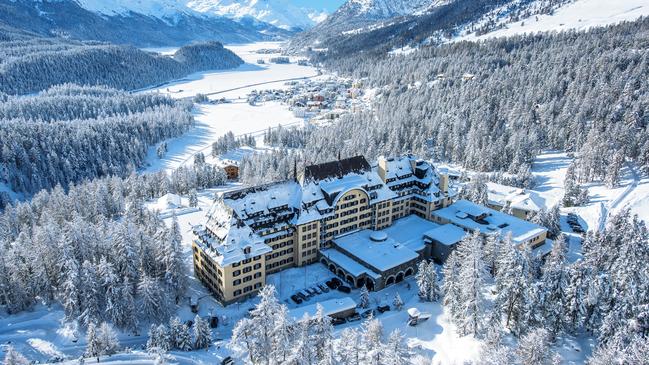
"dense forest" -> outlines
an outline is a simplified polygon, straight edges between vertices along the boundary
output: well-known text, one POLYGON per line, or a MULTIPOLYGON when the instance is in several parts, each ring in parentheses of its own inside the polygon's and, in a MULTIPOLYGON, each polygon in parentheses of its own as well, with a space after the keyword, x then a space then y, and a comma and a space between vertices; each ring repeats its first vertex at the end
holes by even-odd
POLYGON ((59 184, 65 187, 70 183, 103 176, 114 175, 123 176, 142 164, 147 154, 148 147, 158 142, 184 133, 194 122, 191 112, 192 103, 175 101, 167 97, 152 94, 134 95, 104 87, 82 87, 68 84, 51 88, 37 95, 21 97, 5 97, 6 101, 0 104, 0 182, 8 184, 14 191, 31 194, 43 189, 49 189, 59 184))
POLYGON ((24 94, 38 92, 54 85, 66 83, 74 83, 82 85, 104 85, 129 90, 157 84, 182 77, 193 72, 204 70, 234 68, 244 63, 240 58, 217 42, 201 43, 180 48, 174 56, 167 56, 146 52, 130 46, 122 46, 91 41, 84 42, 58 38, 46 38, 0 26, 0 91, 9 94, 24 94))
MULTIPOLYGON (((290 177, 293 158, 300 164, 330 160, 338 155, 347 156, 362 154, 373 160, 380 154, 393 155, 409 151, 438 160, 455 162, 477 171, 501 171, 524 175, 535 155, 543 149, 562 149, 578 154, 575 172, 578 181, 606 180, 615 182, 625 160, 633 160, 645 170, 649 170, 649 151, 648 124, 649 90, 645 79, 649 71, 649 54, 647 47, 648 18, 635 21, 584 32, 571 31, 555 34, 526 35, 480 42, 459 42, 436 47, 424 47, 410 55, 385 57, 368 53, 360 53, 326 61, 325 66, 344 75, 364 80, 365 86, 377 89, 377 100, 372 111, 347 115, 331 127, 311 130, 300 150, 248 158, 255 163, 244 162, 244 176, 253 176, 257 179, 267 174, 290 177), (279 166, 280 170, 268 170, 267 166, 279 166)), ((304 140, 304 132, 295 131, 293 137, 277 140, 276 146, 296 147, 294 142, 304 140)))
POLYGON ((310 54, 319 58, 336 59, 360 52, 383 54, 396 48, 426 44, 438 45, 464 32, 482 34, 492 31, 534 15, 549 14, 561 6, 574 0, 451 0, 447 1, 430 1, 431 7, 425 11, 420 11, 412 15, 381 20, 348 14, 341 9, 313 28, 292 38, 287 48, 288 52, 310 54))

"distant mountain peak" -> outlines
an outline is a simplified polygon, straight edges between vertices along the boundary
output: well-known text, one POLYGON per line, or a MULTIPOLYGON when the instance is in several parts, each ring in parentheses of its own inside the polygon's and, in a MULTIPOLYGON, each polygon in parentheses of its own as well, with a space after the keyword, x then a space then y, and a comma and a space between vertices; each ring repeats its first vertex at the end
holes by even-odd
POLYGON ((186 5, 189 8, 200 13, 218 15, 238 19, 245 17, 252 17, 256 19, 273 25, 288 30, 297 28, 304 29, 310 28, 320 21, 324 19, 322 12, 315 9, 303 8, 296 5, 290 0, 189 0, 186 5))

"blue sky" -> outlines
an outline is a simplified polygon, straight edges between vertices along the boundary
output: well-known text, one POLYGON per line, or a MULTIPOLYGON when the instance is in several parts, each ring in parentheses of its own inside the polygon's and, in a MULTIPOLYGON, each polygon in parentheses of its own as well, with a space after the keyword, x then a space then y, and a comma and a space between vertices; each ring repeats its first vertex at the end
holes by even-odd
POLYGON ((292 0, 293 3, 299 6, 301 6, 316 9, 325 9, 330 12, 334 11, 343 4, 347 0, 292 0))

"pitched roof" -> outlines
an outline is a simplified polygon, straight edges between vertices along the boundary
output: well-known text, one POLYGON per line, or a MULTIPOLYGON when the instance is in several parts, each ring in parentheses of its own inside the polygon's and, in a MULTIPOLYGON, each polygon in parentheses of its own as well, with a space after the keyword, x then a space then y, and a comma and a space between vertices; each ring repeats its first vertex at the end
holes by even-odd
POLYGON ((305 178, 308 180, 321 180, 330 177, 334 177, 343 176, 353 172, 370 171, 371 166, 363 156, 356 156, 350 158, 313 165, 307 166, 305 169, 305 178))

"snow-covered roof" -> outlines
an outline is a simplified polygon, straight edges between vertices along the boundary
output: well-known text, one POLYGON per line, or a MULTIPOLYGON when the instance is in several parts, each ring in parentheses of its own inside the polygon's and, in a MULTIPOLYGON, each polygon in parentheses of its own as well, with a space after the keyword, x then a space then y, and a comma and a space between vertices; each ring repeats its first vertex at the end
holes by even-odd
POLYGON ((445 224, 429 231, 425 233, 425 236, 431 239, 444 245, 449 246, 453 245, 461 241, 467 233, 461 228, 455 225, 451 224, 445 224))
MULTIPOLYGON (((215 260, 225 265, 247 258, 249 250, 254 255, 270 252, 270 248, 262 242, 270 235, 279 231, 286 232, 292 226, 320 220, 335 214, 334 208, 340 198, 347 192, 355 189, 363 191, 368 195, 370 205, 393 199, 404 199, 413 196, 429 201, 445 198, 438 189, 439 178, 432 164, 409 156, 392 159, 388 162, 389 176, 394 176, 396 180, 386 183, 379 174, 377 167, 372 168, 362 156, 310 166, 305 169, 305 178, 303 182, 285 181, 240 189, 221 194, 209 212, 205 226, 197 230, 197 241, 214 253, 215 260)), ((406 257, 413 256, 412 251, 423 249, 423 233, 433 228, 432 223, 413 216, 396 223, 395 235, 400 237, 401 231, 408 232, 408 236, 397 240, 405 250, 395 250, 406 257)), ((381 268, 378 257, 373 257, 381 268)))
POLYGON ((339 251, 330 247, 329 249, 322 250, 320 251, 322 255, 343 269, 348 273, 354 276, 354 277, 358 277, 364 274, 375 279, 379 279, 381 275, 362 265, 353 259, 339 251))
POLYGON ((380 272, 384 272, 394 267, 417 259, 419 254, 405 245, 386 235, 385 239, 381 241, 372 240, 373 230, 362 230, 361 231, 343 236, 338 237, 334 239, 335 245, 348 252, 355 257, 360 259, 369 266, 380 272))
POLYGON ((343 298, 332 299, 304 306, 289 310, 288 315, 291 318, 296 321, 303 319, 305 315, 307 315, 312 318, 316 315, 318 305, 322 306, 324 315, 329 316, 333 316, 339 313, 355 309, 357 305, 353 299, 349 297, 341 297, 343 298))
POLYGON ((490 204, 498 206, 504 206, 509 203, 510 207, 526 211, 532 211, 537 212, 541 210, 543 203, 537 193, 518 188, 508 186, 490 182, 487 183, 488 189, 488 198, 490 204))
POLYGON ((392 238, 396 241, 415 251, 419 251, 423 249, 425 245, 424 238, 425 233, 439 226, 440 225, 415 215, 410 215, 392 222, 394 223, 391 226, 386 228, 382 231, 392 238))
POLYGON ((438 200, 442 198, 442 193, 439 188, 439 175, 434 166, 424 160, 415 157, 409 154, 409 155, 388 158, 381 156, 378 161, 377 170, 383 168, 385 181, 390 189, 399 193, 401 198, 406 198, 415 195, 420 198, 430 202, 438 200))
POLYGON ((471 202, 466 200, 460 200, 445 208, 432 212, 433 215, 444 219, 466 230, 478 230, 482 233, 488 235, 499 234, 503 237, 511 232, 512 240, 516 243, 522 243, 533 237, 541 234, 547 231, 547 229, 532 223, 471 202))

